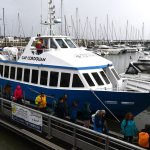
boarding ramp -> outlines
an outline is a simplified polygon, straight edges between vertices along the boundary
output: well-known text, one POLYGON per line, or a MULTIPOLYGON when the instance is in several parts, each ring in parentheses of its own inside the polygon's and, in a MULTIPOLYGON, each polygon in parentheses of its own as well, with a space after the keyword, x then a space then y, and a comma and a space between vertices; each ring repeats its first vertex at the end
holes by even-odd
POLYGON ((20 105, 8 100, 2 99, 1 97, 0 102, 0 115, 1 117, 0 122, 2 126, 2 124, 6 127, 8 127, 12 129, 12 131, 20 132, 20 135, 23 135, 23 137, 35 142, 37 144, 44 145, 42 146, 46 149, 59 149, 57 150, 65 149, 90 150, 145 150, 135 145, 130 144, 123 141, 110 136, 96 132, 92 130, 76 124, 74 124, 68 121, 60 119, 54 116, 47 114, 41 112, 28 107, 24 105, 20 105), (12 118, 12 105, 16 105, 23 109, 27 110, 38 115, 42 115, 42 131, 38 132, 19 123, 15 122, 12 118))

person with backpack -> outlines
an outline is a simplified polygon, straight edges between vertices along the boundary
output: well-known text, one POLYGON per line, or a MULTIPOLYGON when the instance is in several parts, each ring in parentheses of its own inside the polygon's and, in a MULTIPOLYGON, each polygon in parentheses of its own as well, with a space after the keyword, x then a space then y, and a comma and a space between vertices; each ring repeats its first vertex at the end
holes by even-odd
POLYGON ((133 142, 133 137, 136 136, 138 131, 137 130, 136 124, 135 123, 133 114, 129 112, 129 113, 126 114, 124 119, 121 124, 121 129, 124 136, 124 141, 131 143, 133 142))
POLYGON ((143 129, 139 132, 138 137, 138 145, 143 148, 145 148, 149 150, 150 150, 150 126, 146 125, 145 128, 146 129, 143 129))

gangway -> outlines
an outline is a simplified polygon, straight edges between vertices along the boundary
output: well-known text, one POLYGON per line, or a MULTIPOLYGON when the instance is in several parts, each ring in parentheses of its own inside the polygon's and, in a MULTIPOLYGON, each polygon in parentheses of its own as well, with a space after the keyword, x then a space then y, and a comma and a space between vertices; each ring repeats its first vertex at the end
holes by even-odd
MULTIPOLYGON (((1 117, 0 122, 3 126, 8 128, 27 139, 30 140, 35 143, 38 144, 46 149, 54 149, 61 150, 66 149, 71 150, 69 149, 86 150, 144 150, 144 149, 132 144, 127 143, 121 140, 115 138, 108 135, 102 134, 73 123, 70 122, 45 113, 43 113, 37 110, 35 110, 24 105, 20 105, 8 100, 1 98, 0 99, 0 115, 1 117), (34 128, 29 127, 16 122, 13 117, 14 109, 14 105, 16 109, 19 109, 25 112, 26 111, 30 112, 30 114, 34 114, 36 116, 42 116, 42 125, 41 132, 40 132, 36 130, 35 132, 34 128)), ((18 115, 22 116, 20 115, 24 116, 27 114, 23 113, 18 115)), ((38 121, 37 119, 37 123, 38 125, 38 121)))

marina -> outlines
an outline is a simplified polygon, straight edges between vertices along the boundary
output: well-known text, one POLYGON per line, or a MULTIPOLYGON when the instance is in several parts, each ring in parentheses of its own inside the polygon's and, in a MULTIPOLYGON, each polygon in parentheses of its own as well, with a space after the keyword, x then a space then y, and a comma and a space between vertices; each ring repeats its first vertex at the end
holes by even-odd
MULTIPOLYGON (((111 16, 107 13, 104 21, 99 22, 98 17, 94 17, 94 25, 89 16, 83 19, 78 8, 75 9, 75 16, 68 17, 71 13, 67 12, 66 7, 66 3, 62 0, 59 3, 60 7, 58 11, 58 4, 57 0, 49 0, 46 6, 42 0, 38 12, 36 7, 32 15, 34 17, 36 10, 39 16, 31 19, 31 11, 25 11, 26 13, 22 20, 20 13, 17 14, 16 32, 14 32, 14 22, 8 24, 6 16, 5 8, 2 8, 2 17, 0 17, 0 133, 0 146, 5 150, 19 150, 21 146, 23 150, 49 150, 53 149, 58 150, 94 150, 144 150, 144 148, 148 148, 149 144, 142 145, 140 133, 150 134, 149 128, 150 124, 149 120, 150 114, 150 92, 149 71, 150 41, 148 37, 147 25, 144 21, 137 27, 130 24, 133 21, 126 19, 126 25, 119 25, 119 21, 114 20, 116 16, 110 21, 111 16), (24 32, 24 24, 28 28, 33 20, 36 22, 37 17, 39 19, 38 26, 33 23, 31 34, 29 36, 29 31, 24 32), (8 27, 12 26, 11 32, 9 33, 8 27), (3 29, 3 36, 1 30, 1 21, 3 29), (47 16, 43 15, 47 12, 47 16), (28 33, 28 37, 24 35, 28 33), (30 24, 25 24, 30 21, 30 24)), ((67 8, 71 8, 73 3, 68 3, 67 8)), ((39 3, 35 4, 32 0, 30 3, 38 6, 39 3)), ((113 8, 108 5, 108 9, 113 8)), ((12 5, 18 8, 18 2, 16 6, 12 5)), ((25 4, 23 1, 20 5, 25 4)))

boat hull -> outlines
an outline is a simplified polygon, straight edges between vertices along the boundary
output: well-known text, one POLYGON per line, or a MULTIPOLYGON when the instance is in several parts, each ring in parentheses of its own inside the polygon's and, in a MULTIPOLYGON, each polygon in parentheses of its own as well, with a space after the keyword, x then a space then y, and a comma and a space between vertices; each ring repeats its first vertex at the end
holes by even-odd
POLYGON ((104 109, 108 111, 107 108, 117 116, 124 116, 126 112, 131 112, 135 115, 136 115, 145 109, 150 105, 150 93, 140 93, 130 92, 104 91, 99 91, 83 90, 62 89, 54 89, 46 87, 41 87, 37 85, 31 85, 12 81, 1 79, 0 78, 1 90, 8 82, 11 84, 12 90, 13 91, 18 84, 21 86, 24 92, 24 98, 27 100, 31 101, 31 103, 34 103, 34 101, 38 93, 43 92, 47 95, 47 99, 48 105, 49 106, 54 102, 52 101, 57 100, 62 96, 66 94, 68 95, 68 99, 67 102, 69 107, 73 101, 76 100, 78 101, 79 110, 82 111, 83 106, 86 102, 90 103, 91 107, 91 110, 94 112, 99 109, 104 109), (50 97, 55 97, 53 98, 50 97))

